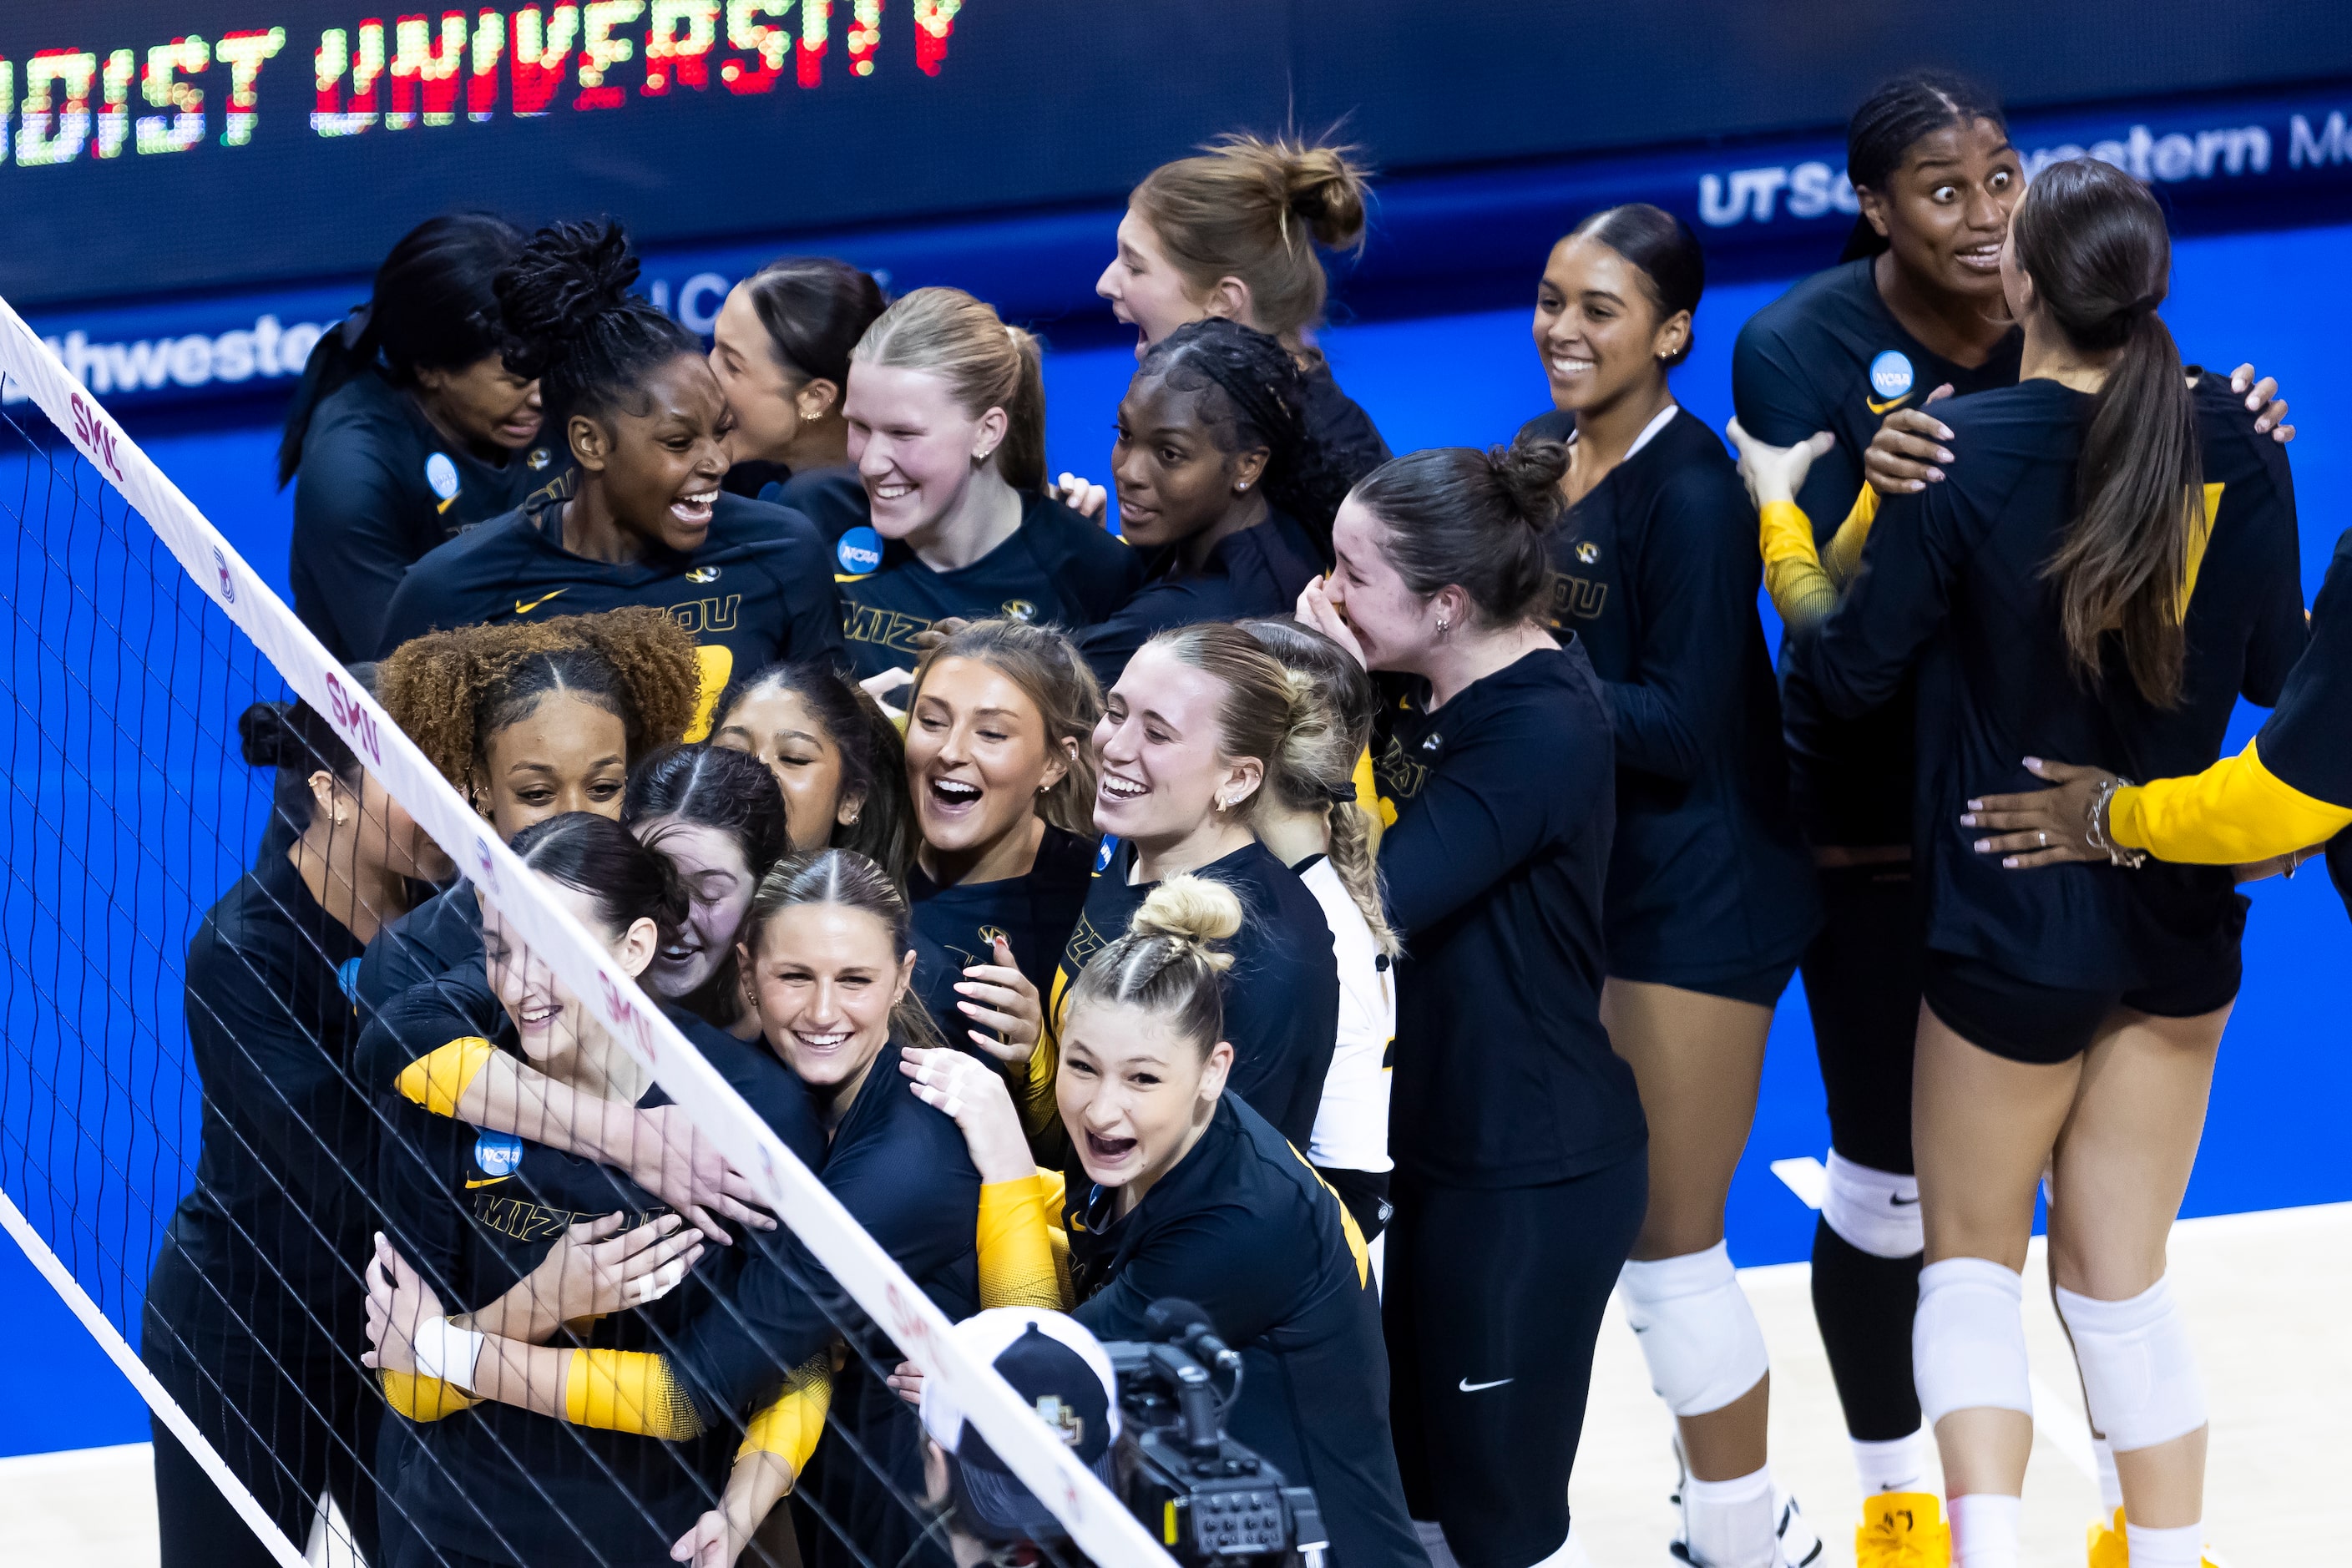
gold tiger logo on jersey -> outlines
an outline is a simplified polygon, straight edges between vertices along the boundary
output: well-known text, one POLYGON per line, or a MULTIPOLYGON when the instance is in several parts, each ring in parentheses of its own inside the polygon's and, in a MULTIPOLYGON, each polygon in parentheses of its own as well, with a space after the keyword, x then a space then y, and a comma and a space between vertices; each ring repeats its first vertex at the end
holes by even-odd
POLYGON ((698 585, 715 582, 720 576, 720 569, 716 566, 706 566, 692 569, 685 574, 686 581, 698 585))
POLYGON ((1013 598, 1003 602, 1000 607, 1001 614, 1006 618, 1025 624, 1033 623, 1037 619, 1038 610, 1034 603, 1024 599, 1013 598))

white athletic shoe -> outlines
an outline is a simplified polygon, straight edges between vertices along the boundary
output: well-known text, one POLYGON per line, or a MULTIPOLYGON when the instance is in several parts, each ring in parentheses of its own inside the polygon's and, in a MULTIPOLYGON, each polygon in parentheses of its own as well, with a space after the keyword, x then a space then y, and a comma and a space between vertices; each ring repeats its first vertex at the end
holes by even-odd
POLYGON ((1822 1557, 1825 1549, 1822 1540, 1804 1520, 1793 1496, 1784 1492, 1776 1498, 1780 1505, 1777 1531, 1780 1545, 1780 1561, 1784 1568, 1809 1568, 1822 1557))

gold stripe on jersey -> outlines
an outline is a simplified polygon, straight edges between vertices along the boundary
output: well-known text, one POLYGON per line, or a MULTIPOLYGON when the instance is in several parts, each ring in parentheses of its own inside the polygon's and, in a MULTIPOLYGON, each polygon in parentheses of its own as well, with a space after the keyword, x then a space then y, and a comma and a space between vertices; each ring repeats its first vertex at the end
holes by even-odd
POLYGON ((2324 843, 2352 824, 2352 806, 2332 804, 2304 794, 2273 774, 2259 756, 2257 738, 2235 756, 2223 758, 2198 774, 2117 789, 2109 805, 2109 832, 2115 842, 2171 862, 2236 865, 2266 860, 2324 843))
POLYGON ((404 1097, 437 1116, 456 1117, 457 1101, 497 1051, 490 1042, 482 1037, 465 1037, 452 1040, 405 1067, 396 1079, 396 1089, 404 1097))
POLYGON ((2204 506, 2201 515, 2192 515, 2188 519, 2184 557, 2184 575, 2176 607, 2176 617, 2185 621, 2225 487, 2221 481, 2203 485, 2204 506))
POLYGON ((726 689, 733 670, 733 651, 723 645, 709 644, 697 646, 696 652, 699 674, 699 687, 695 712, 681 738, 688 742, 700 742, 708 738, 714 721, 716 706, 726 689))
POLYGON ((1353 1215, 1324 1176, 1292 1145, 1289 1150, 1331 1198, 1339 1210, 1342 1224, 1344 1239, 1358 1273, 1360 1288, 1368 1288, 1370 1278, 1369 1247, 1353 1215))

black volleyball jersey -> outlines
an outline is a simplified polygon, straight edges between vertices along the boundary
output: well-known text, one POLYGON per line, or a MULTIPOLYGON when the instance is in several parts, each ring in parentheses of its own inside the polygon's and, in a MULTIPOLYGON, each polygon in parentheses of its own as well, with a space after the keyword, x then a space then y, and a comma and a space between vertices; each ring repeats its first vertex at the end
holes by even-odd
POLYGON ((2352 528, 2338 537, 2324 582, 2310 608, 2308 646, 2295 664, 2255 742, 2261 761, 2273 776, 2301 795, 2332 805, 2352 807, 2352 528))
POLYGON ((202 1088, 200 1145, 193 1186, 173 1214, 167 1245, 183 1254, 257 1338, 270 1342, 304 1313, 331 1316, 329 1300, 352 1289, 372 1220, 365 1186, 374 1145, 374 1118, 351 1068, 359 1024, 345 984, 363 949, 356 937, 319 904, 285 855, 268 855, 207 912, 189 943, 185 966, 185 1016, 192 1056, 202 1088))
POLYGON ((571 463, 568 447, 543 439, 498 463, 486 462, 435 427, 412 398, 370 367, 319 402, 307 426, 296 476, 289 577, 297 616, 345 664, 375 657, 387 608, 407 568, 459 532, 509 511, 571 463))
POLYGON ((1912 837, 1927 901, 1927 944, 2045 986, 2126 991, 2235 966, 2245 906, 2225 868, 2071 864, 2021 875, 1971 847, 1979 832, 1959 826, 1968 798, 2042 787, 2021 763, 2027 755, 2096 764, 2139 780, 2197 773, 2216 759, 2236 697, 2273 703, 2305 641, 2295 523, 2283 461, 2221 378, 2206 377, 2194 395, 2207 467, 2208 538, 2190 542, 2182 691, 2177 707, 2161 710, 2142 698, 2112 639, 2096 686, 2075 674, 2061 631, 2059 585, 2044 573, 2074 514, 2077 457, 2095 399, 2042 378, 1954 402, 1941 416, 1969 457, 1920 495, 1887 499, 1843 602, 1794 652, 1832 713, 1864 713, 1885 700, 1932 643, 1932 671, 1918 684, 1918 777, 1912 837))
MULTIPOLYGON (((1612 718, 1616 781, 1616 823, 1604 908, 1610 973, 1673 985, 1727 981, 1793 963, 1811 937, 1819 915, 1811 869, 1790 809, 1778 691, 1756 608, 1760 576, 1755 515, 1723 444, 1696 417, 1676 408, 1571 510, 1550 537, 1555 580, 1554 629, 1574 631, 1607 691, 1612 718)), ((1521 438, 1570 439, 1571 417, 1557 412, 1530 422, 1521 438)))
POLYGON ((1142 580, 1143 561, 1132 549, 1058 502, 1024 491, 1022 523, 1012 535, 976 563, 948 572, 933 571, 902 542, 887 542, 872 528, 863 484, 854 469, 829 469, 787 484, 784 493, 807 506, 830 546, 843 607, 843 633, 853 674, 861 679, 892 668, 911 668, 920 651, 912 639, 943 618, 1008 618, 1076 632, 1109 616, 1130 598, 1142 580))
MULTIPOLYGON (((1965 368, 1927 350, 1897 321, 1877 291, 1871 258, 1862 258, 1804 279, 1748 321, 1737 340, 1733 359, 1733 399, 1743 427, 1760 440, 1788 446, 1825 429, 1837 435, 1837 447, 1815 461, 1797 499, 1824 542, 1845 519, 1864 485, 1863 458, 1885 417, 1897 408, 1916 407, 1941 384, 1962 395, 2016 384, 2021 353, 2022 332, 2011 331, 1982 366, 1965 368)), ((1783 709, 1796 813, 1805 834, 1814 844, 1861 847, 1907 843, 1912 787, 1912 693, 1905 683, 1872 713, 1842 719, 1827 712, 1799 669, 1784 670, 1783 709)), ((1956 470, 1971 458, 1955 447, 1956 470)))
POLYGON ((1046 997, 1059 958, 1088 897, 1097 843, 1047 824, 1029 873, 988 882, 939 886, 917 865, 908 868, 907 889, 913 931, 932 944, 928 953, 919 947, 916 985, 949 1043, 967 1048, 973 1022, 956 1007, 961 998, 952 991, 966 966, 994 963, 992 937, 1003 935, 1023 974, 1046 997))
POLYGON ((1076 640, 1106 692, 1114 685, 1132 655, 1160 631, 1202 622, 1231 622, 1252 617, 1291 615, 1306 584, 1326 570, 1326 563, 1305 527, 1286 513, 1274 509, 1264 521, 1229 536, 1213 546, 1198 572, 1181 572, 1174 562, 1179 547, 1171 547, 1148 559, 1146 583, 1114 615, 1080 633, 1076 640))
MULTIPOLYGON (((1337 1038, 1340 987, 1333 940, 1320 904, 1297 874, 1256 839, 1193 872, 1222 883, 1237 894, 1244 911, 1243 928, 1225 946, 1235 959, 1222 984, 1225 1035, 1235 1054, 1227 1084, 1300 1150, 1307 1149, 1337 1038)), ((1081 915, 1070 934, 1047 998, 1047 1017, 1057 1037, 1066 1017, 1068 991, 1093 955, 1121 936, 1157 882, 1133 881, 1135 847, 1115 837, 1103 839, 1081 915)))
POLYGON ((700 739, 710 722, 712 706, 731 678, 778 661, 841 657, 839 611, 823 544, 809 520, 787 510, 726 493, 719 495, 708 538, 692 554, 678 554, 650 543, 641 560, 616 563, 589 560, 562 547, 562 520, 574 475, 537 491, 522 507, 434 551, 412 568, 393 602, 378 647, 384 654, 425 631, 647 605, 664 610, 696 637, 702 666, 702 703, 686 739, 700 739))
POLYGON ((1227 1418, 1231 1435, 1279 1468, 1287 1483, 1313 1488, 1329 1531, 1334 1563, 1350 1568, 1420 1568, 1425 1562, 1406 1513, 1389 1424, 1387 1364, 1377 1292, 1364 1244, 1334 1195, 1290 1143, 1248 1105, 1227 1094, 1197 1142, 1126 1217, 1110 1221, 1111 1196, 1073 1173, 1066 1218, 1077 1319, 1104 1341, 1148 1338, 1147 1314, 1153 1302, 1173 1296, 1200 1306, 1245 1365, 1240 1397, 1227 1418))
POLYGON ((1401 1175, 1452 1186, 1507 1187, 1559 1183, 1598 1169, 1644 1147, 1647 1131, 1630 1068, 1613 1051, 1597 1012, 1606 965, 1602 910, 1614 814, 1612 723, 1608 697, 1577 637, 1530 655, 1473 683, 1433 712, 1421 689, 1391 711, 1374 776, 1397 816, 1380 847, 1390 921, 1402 938, 1389 1142, 1401 1175))
MULTIPOLYGON (((566 1423, 512 1405, 486 1401, 436 1420, 411 1422, 398 1475, 386 1482, 409 1527, 443 1550, 472 1557, 551 1565, 660 1561, 722 1489, 740 1431, 736 1422, 714 1421, 704 1436, 679 1442, 566 1423)), ((387 1232, 453 1313, 483 1309, 530 1273, 571 1225, 621 1212, 627 1228, 659 1219, 670 1211, 618 1171, 558 1149, 433 1114, 395 1096, 381 1100, 387 1128, 380 1165, 387 1232)), ((726 1311, 751 1255, 740 1230, 733 1247, 710 1247, 682 1284, 649 1306, 567 1326, 551 1343, 567 1347, 659 1352, 702 1314, 726 1311)), ((677 1009, 664 1009, 694 1046, 803 1163, 823 1167, 824 1138, 805 1089, 764 1047, 736 1040, 677 1009)), ((455 1039, 471 1033, 485 1006, 499 1014, 499 1044, 513 1049, 513 1029, 485 988, 449 986, 443 1031, 455 1039)), ((636 1102, 643 1109, 671 1103, 656 1084, 636 1102)))

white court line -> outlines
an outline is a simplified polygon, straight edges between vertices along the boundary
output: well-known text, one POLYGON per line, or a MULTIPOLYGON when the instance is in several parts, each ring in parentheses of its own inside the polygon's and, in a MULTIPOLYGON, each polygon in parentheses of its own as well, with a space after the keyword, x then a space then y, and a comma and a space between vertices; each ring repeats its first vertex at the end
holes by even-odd
POLYGON ((5 1191, 0 1191, 0 1228, 5 1229, 162 1421, 210 1478, 264 1546, 286 1568, 306 1568, 305 1559, 194 1425, 192 1420, 157 1380, 5 1191))
POLYGON ((1771 1161, 1769 1169, 1806 1206, 1817 1211, 1822 1208, 1828 1191, 1828 1173, 1822 1162, 1811 1155, 1771 1161))

